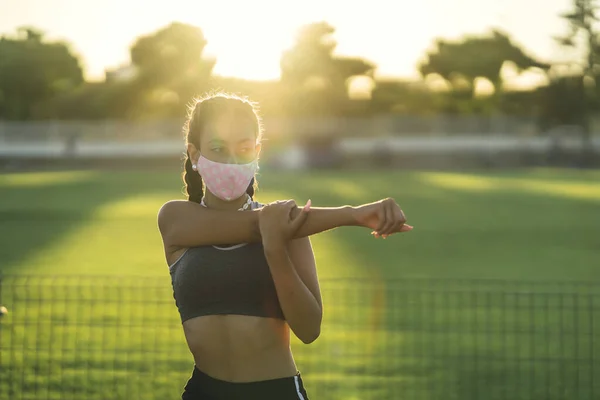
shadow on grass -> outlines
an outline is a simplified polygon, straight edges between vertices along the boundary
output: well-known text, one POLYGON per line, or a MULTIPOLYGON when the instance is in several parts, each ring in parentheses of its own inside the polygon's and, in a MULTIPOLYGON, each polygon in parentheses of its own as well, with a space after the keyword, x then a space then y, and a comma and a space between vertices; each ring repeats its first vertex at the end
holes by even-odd
POLYGON ((10 174, 10 181, 6 175, 0 177, 0 189, 2 193, 0 200, 0 273, 25 272, 29 268, 21 263, 36 252, 53 244, 74 230, 86 224, 93 216, 94 211, 104 205, 126 197, 164 192, 167 200, 170 192, 177 196, 180 186, 177 171, 147 174, 143 172, 128 171, 122 173, 114 171, 104 172, 65 171, 48 173, 48 177, 61 177, 54 182, 44 181, 45 173, 28 173, 10 174))

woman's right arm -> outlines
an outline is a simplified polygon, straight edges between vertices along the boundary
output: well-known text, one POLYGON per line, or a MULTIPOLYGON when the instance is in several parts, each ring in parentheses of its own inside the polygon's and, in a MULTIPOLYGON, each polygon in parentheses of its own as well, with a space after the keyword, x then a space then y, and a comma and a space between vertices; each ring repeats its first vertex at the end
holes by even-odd
MULTIPOLYGON (((259 210, 247 211, 225 211, 209 209, 197 203, 183 200, 175 200, 168 202, 162 206, 158 214, 158 225, 166 247, 185 248, 206 245, 261 242, 262 240, 258 223, 258 216, 259 210)), ((311 207, 308 218, 296 234, 297 238, 308 236, 343 226, 359 226, 355 214, 356 208, 349 206, 343 206, 334 208, 327 208, 311 207)), ((293 213, 301 212, 299 208, 294 208, 293 213)))

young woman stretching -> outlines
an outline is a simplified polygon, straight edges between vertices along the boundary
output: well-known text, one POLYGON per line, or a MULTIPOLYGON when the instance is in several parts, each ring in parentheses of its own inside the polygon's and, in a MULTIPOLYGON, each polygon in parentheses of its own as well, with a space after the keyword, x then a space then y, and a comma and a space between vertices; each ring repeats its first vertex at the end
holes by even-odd
POLYGON ((196 102, 186 123, 187 155, 184 175, 188 196, 188 201, 172 200, 163 205, 158 214, 158 223, 171 276, 175 300, 180 314, 186 340, 196 364, 182 396, 183 400, 266 400, 309 399, 290 348, 290 329, 303 343, 310 344, 320 335, 323 310, 314 256, 308 236, 342 226, 361 226, 370 229, 375 237, 386 237, 394 233, 410 231, 402 211, 392 198, 355 207, 321 208, 311 207, 310 201, 300 209, 292 199, 264 205, 254 201, 255 177, 261 146, 262 127, 253 103, 232 95, 216 94, 196 102))

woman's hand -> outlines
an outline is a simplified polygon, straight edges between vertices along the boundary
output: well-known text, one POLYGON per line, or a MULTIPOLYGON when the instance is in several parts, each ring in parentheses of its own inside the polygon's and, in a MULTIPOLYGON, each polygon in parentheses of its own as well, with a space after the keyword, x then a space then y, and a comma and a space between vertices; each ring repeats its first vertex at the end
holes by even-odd
POLYGON ((262 239, 263 245, 280 244, 285 244, 294 238, 297 232, 307 219, 311 204, 310 199, 304 208, 299 212, 292 212, 298 208, 294 200, 285 200, 267 204, 259 212, 259 227, 262 239))
POLYGON ((359 225, 374 230, 370 233, 377 237, 381 237, 385 238, 392 234, 400 232, 407 232, 413 229, 411 225, 406 225, 406 217, 397 203, 392 197, 376 202, 355 207, 353 211, 355 219, 359 225))

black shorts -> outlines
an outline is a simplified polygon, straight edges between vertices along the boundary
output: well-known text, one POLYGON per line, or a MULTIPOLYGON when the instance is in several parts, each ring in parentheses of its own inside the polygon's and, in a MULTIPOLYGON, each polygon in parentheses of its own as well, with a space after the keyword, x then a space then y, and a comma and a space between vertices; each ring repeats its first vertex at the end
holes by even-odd
POLYGON ((237 383, 220 380, 209 376, 195 367, 192 375, 186 385, 182 396, 182 400, 293 400, 309 400, 306 392, 299 372, 294 376, 261 381, 251 382, 237 383))

